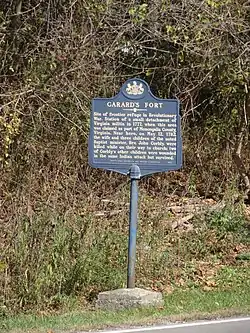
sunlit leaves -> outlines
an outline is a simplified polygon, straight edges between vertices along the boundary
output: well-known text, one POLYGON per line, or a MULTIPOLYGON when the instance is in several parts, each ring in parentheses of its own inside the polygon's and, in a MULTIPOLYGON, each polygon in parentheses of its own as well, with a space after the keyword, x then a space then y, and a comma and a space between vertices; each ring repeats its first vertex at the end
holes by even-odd
POLYGON ((146 18, 148 10, 148 4, 145 3, 140 5, 132 7, 129 9, 129 13, 133 22, 136 23, 142 23, 146 18))

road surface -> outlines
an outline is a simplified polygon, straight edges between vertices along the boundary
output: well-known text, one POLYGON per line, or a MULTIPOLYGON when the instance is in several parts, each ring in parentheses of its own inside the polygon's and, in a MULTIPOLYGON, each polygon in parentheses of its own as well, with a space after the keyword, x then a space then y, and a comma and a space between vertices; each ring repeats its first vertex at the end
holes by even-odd
POLYGON ((209 321, 203 321, 191 323, 179 324, 174 324, 166 326, 155 326, 143 328, 130 329, 120 330, 106 331, 101 333, 250 333, 250 317, 246 318, 238 318, 221 320, 209 321))

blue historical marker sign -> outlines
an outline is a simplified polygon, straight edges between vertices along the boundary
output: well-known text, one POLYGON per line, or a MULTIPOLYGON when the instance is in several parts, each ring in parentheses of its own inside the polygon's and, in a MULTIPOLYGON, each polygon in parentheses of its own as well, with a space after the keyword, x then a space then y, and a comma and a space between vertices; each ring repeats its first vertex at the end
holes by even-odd
POLYGON ((129 174, 132 165, 138 166, 140 171, 140 176, 143 176, 154 173, 179 169, 182 163, 182 146, 180 122, 179 107, 179 101, 175 99, 161 99, 154 96, 146 82, 140 79, 130 79, 124 83, 118 95, 112 98, 94 98, 92 101, 92 108, 90 124, 89 151, 89 162, 92 167, 115 171, 125 175, 129 174))
POLYGON ((118 172, 125 175, 129 175, 131 180, 130 200, 129 227, 128 271, 127 288, 135 288, 136 237, 137 231, 138 199, 138 180, 143 176, 158 172, 174 170, 181 168, 182 158, 182 147, 179 108, 179 104, 178 100, 170 99, 159 99, 153 95, 147 83, 140 79, 132 79, 125 82, 117 96, 110 98, 93 98, 90 125, 89 148, 89 162, 92 167, 105 169, 118 172))

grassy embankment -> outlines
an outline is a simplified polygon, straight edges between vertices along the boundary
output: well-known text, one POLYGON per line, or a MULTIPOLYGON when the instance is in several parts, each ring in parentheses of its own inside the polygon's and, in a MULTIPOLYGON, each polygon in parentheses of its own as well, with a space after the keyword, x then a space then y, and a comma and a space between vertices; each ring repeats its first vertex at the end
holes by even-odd
POLYGON ((90 309, 81 311, 78 309, 55 315, 20 315, 12 317, 3 318, 0 326, 2 330, 5 330, 10 332, 27 331, 33 332, 57 330, 81 330, 98 329, 117 326, 140 325, 162 323, 171 321, 188 320, 215 318, 238 315, 249 315, 250 311, 250 292, 249 265, 242 266, 237 268, 222 268, 215 279, 217 286, 216 290, 205 291, 199 288, 183 289, 177 290, 170 294, 165 296, 165 307, 153 309, 128 310, 116 312, 94 311, 90 309))
POLYGON ((193 213, 196 206, 191 199, 176 203, 170 208, 168 204, 143 195, 140 204, 140 220, 137 253, 137 286, 162 291, 166 302, 164 308, 124 311, 118 313, 93 311, 93 301, 99 291, 123 287, 126 280, 127 230, 127 196, 119 205, 111 201, 104 201, 102 210, 92 215, 92 219, 70 218, 40 218, 31 224, 27 220, 19 224, 13 247, 5 252, 1 272, 1 278, 5 283, 2 289, 4 300, 1 310, 1 330, 16 331, 20 330, 71 329, 86 329, 117 325, 147 323, 168 320, 189 319, 207 316, 246 314, 250 312, 249 226, 241 205, 214 209, 206 208, 193 213), (187 207, 193 211, 187 215, 187 207))

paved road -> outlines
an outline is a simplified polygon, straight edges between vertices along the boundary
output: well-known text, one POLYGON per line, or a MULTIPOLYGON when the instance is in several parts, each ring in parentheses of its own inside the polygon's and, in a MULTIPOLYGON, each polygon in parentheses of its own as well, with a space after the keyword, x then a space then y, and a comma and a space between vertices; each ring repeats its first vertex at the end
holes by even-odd
POLYGON ((107 333, 165 333, 250 333, 250 317, 246 318, 241 318, 229 319, 213 321, 204 321, 192 323, 179 324, 175 324, 166 326, 162 326, 141 328, 121 330, 109 331, 104 332, 107 333))

